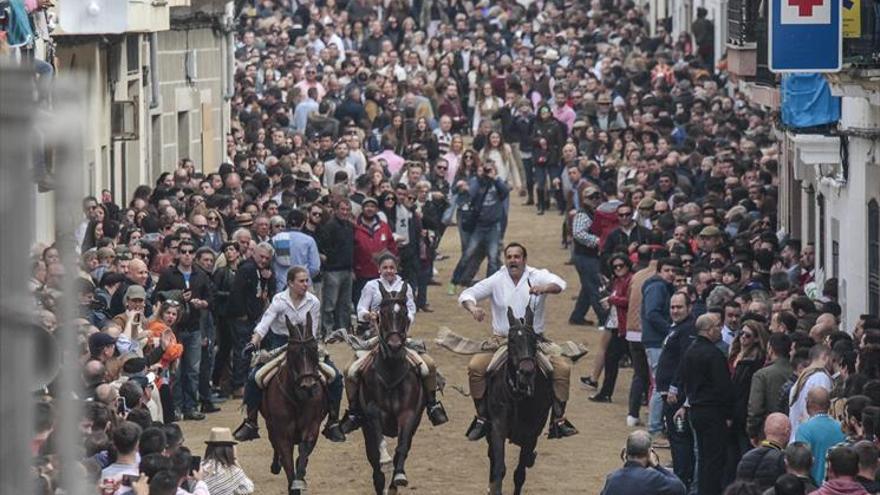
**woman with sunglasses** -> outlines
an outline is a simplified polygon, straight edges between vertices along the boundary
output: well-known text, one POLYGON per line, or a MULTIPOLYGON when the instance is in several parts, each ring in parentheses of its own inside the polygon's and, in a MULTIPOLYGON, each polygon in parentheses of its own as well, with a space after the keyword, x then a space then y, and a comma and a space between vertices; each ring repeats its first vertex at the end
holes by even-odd
POLYGON ((752 378, 765 364, 767 343, 769 335, 764 324, 754 320, 746 320, 742 323, 740 332, 731 344, 728 362, 731 370, 734 389, 734 409, 732 415, 733 424, 729 430, 732 437, 729 442, 728 459, 735 466, 743 454, 752 447, 746 429, 748 407, 752 378))
POLYGON ((227 241, 227 234, 223 223, 223 219, 220 213, 217 209, 209 209, 205 216, 207 226, 202 233, 202 245, 211 247, 216 252, 220 252, 223 246, 227 241))
POLYGON ((604 379, 601 387, 597 393, 588 399, 594 402, 611 402, 612 395, 616 384, 621 357, 626 353, 627 345, 625 339, 630 288, 632 277, 632 264, 628 257, 623 254, 616 254, 611 258, 610 263, 613 274, 611 285, 611 292, 604 302, 609 306, 609 316, 605 323, 606 331, 602 333, 599 353, 596 358, 592 376, 580 378, 583 384, 595 388, 600 374, 604 369, 604 379))

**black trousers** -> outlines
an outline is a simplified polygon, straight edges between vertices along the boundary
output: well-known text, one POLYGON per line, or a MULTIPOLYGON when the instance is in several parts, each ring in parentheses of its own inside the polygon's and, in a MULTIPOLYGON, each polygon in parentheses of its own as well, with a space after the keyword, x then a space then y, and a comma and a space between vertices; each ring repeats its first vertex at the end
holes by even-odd
POLYGON ((650 378, 647 357, 644 345, 640 342, 629 342, 629 347, 631 355, 633 371, 633 375, 629 398, 629 415, 638 418, 642 400, 650 384, 650 378))
POLYGON ((617 330, 613 330, 611 336, 605 356, 604 365, 604 376, 602 385, 599 391, 599 395, 611 398, 615 388, 618 375, 621 357, 626 353, 627 347, 627 343, 624 338, 619 336, 617 330))
POLYGON ((697 483, 699 495, 721 495, 727 455, 728 428, 725 421, 729 413, 725 408, 692 406, 689 410, 690 423, 694 431, 697 443, 697 483))
POLYGON ((684 399, 680 399, 676 404, 669 404, 663 396, 663 412, 668 438, 669 438, 674 472, 685 485, 687 489, 691 487, 694 475, 695 458, 694 457, 694 436, 690 425, 685 421, 683 432, 679 432, 675 425, 674 416, 675 412, 681 407, 684 399))

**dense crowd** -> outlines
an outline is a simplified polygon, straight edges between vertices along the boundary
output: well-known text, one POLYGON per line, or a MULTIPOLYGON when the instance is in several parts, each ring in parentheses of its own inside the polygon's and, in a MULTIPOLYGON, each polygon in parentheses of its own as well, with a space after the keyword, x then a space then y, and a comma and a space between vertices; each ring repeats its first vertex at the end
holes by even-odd
MULTIPOLYGON (((357 332, 370 315, 355 308, 367 283, 380 275, 380 259, 389 259, 410 288, 416 311, 432 312, 428 287, 442 284, 434 267, 441 239, 449 228, 458 229, 458 262, 445 289, 449 296, 474 283, 484 258, 490 275, 499 269, 511 200, 534 206, 534 214, 559 218, 560 240, 579 276, 580 289, 568 323, 598 326, 602 343, 582 386, 595 389, 592 408, 611 400, 622 361, 633 367, 626 424, 639 427, 647 404, 647 432, 635 431, 626 442, 625 467, 609 476, 605 493, 800 494, 877 493, 877 430, 880 426, 880 320, 867 314, 850 328, 841 328, 836 280, 815 283, 815 249, 777 230, 778 146, 771 136, 772 116, 750 105, 712 61, 711 23, 701 8, 691 32, 672 38, 661 24, 650 34, 644 10, 629 1, 473 2, 469 0, 306 1, 263 0, 242 9, 239 24, 231 134, 226 137, 226 156, 215 172, 203 173, 190 158, 123 199, 106 192, 82 200, 83 220, 76 232, 77 272, 64 269, 58 246, 40 246, 34 254, 32 286, 41 325, 49 332, 77 332, 82 348, 82 467, 102 493, 251 493, 255 489, 236 462, 232 433, 216 428, 201 459, 184 446, 177 420, 202 420, 225 399, 243 397, 251 366, 244 353, 273 297, 301 278, 302 300, 318 300, 316 328, 323 337, 342 327, 357 332), (79 314, 75 321, 57 321, 56 312, 64 277, 74 277, 79 314), (659 464, 651 447, 671 447, 672 473, 659 464)), ((54 492, 52 385, 40 392, 33 452, 41 494, 54 492)))

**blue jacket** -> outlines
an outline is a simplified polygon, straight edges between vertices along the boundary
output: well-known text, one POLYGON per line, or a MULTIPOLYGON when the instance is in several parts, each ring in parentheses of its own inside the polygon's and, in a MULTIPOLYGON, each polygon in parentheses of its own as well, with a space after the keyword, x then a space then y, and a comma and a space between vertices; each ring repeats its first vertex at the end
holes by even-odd
POLYGON ((683 483, 672 473, 662 466, 657 466, 653 468, 646 468, 634 461, 627 461, 623 468, 617 470, 608 475, 605 485, 601 491, 601 495, 685 495, 686 489, 683 483))
POLYGON ((642 342, 646 348, 661 348, 664 340, 668 334, 671 321, 669 313, 669 304, 674 288, 672 284, 667 282, 658 275, 654 275, 646 281, 642 288, 643 297, 640 314, 642 325, 642 342))
POLYGON ((504 203, 508 196, 509 190, 507 186, 502 180, 497 178, 493 182, 487 179, 482 179, 476 176, 471 178, 468 184, 468 192, 472 206, 480 209, 477 222, 477 226, 491 226, 501 221, 505 215, 504 207, 504 203), (482 205, 475 205, 482 197, 482 205))

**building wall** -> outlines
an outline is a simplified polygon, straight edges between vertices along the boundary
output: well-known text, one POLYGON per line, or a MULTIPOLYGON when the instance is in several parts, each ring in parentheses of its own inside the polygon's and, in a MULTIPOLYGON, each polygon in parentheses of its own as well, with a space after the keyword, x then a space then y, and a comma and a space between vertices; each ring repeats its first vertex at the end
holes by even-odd
POLYGON ((151 128, 162 136, 161 148, 153 148, 152 178, 157 178, 161 170, 173 170, 178 160, 185 157, 193 159, 197 169, 209 172, 217 169, 224 155, 224 116, 228 115, 227 104, 223 98, 224 89, 223 78, 225 65, 223 44, 225 40, 221 33, 214 33, 210 27, 197 27, 185 29, 181 26, 172 26, 172 30, 159 33, 158 71, 160 82, 161 106, 151 113, 151 128))
MULTIPOLYGON (((806 245, 809 241, 817 245, 816 279, 820 286, 829 278, 836 277, 839 282, 839 301, 843 309, 843 329, 851 329, 861 314, 868 311, 868 277, 867 273, 868 253, 868 204, 871 199, 880 200, 880 157, 875 149, 875 140, 864 137, 848 136, 848 174, 844 181, 840 162, 815 165, 803 165, 811 158, 806 151, 794 147, 793 167, 799 167, 799 181, 792 176, 790 167, 788 176, 782 178, 790 184, 781 190, 781 203, 794 202, 791 207, 800 209, 799 225, 782 226, 788 231, 801 238, 806 245), (800 190, 798 202, 792 195, 796 189, 800 190), (824 214, 820 203, 824 203, 824 214)), ((843 97, 840 130, 857 129, 861 131, 880 130, 880 108, 859 97, 843 97)))

